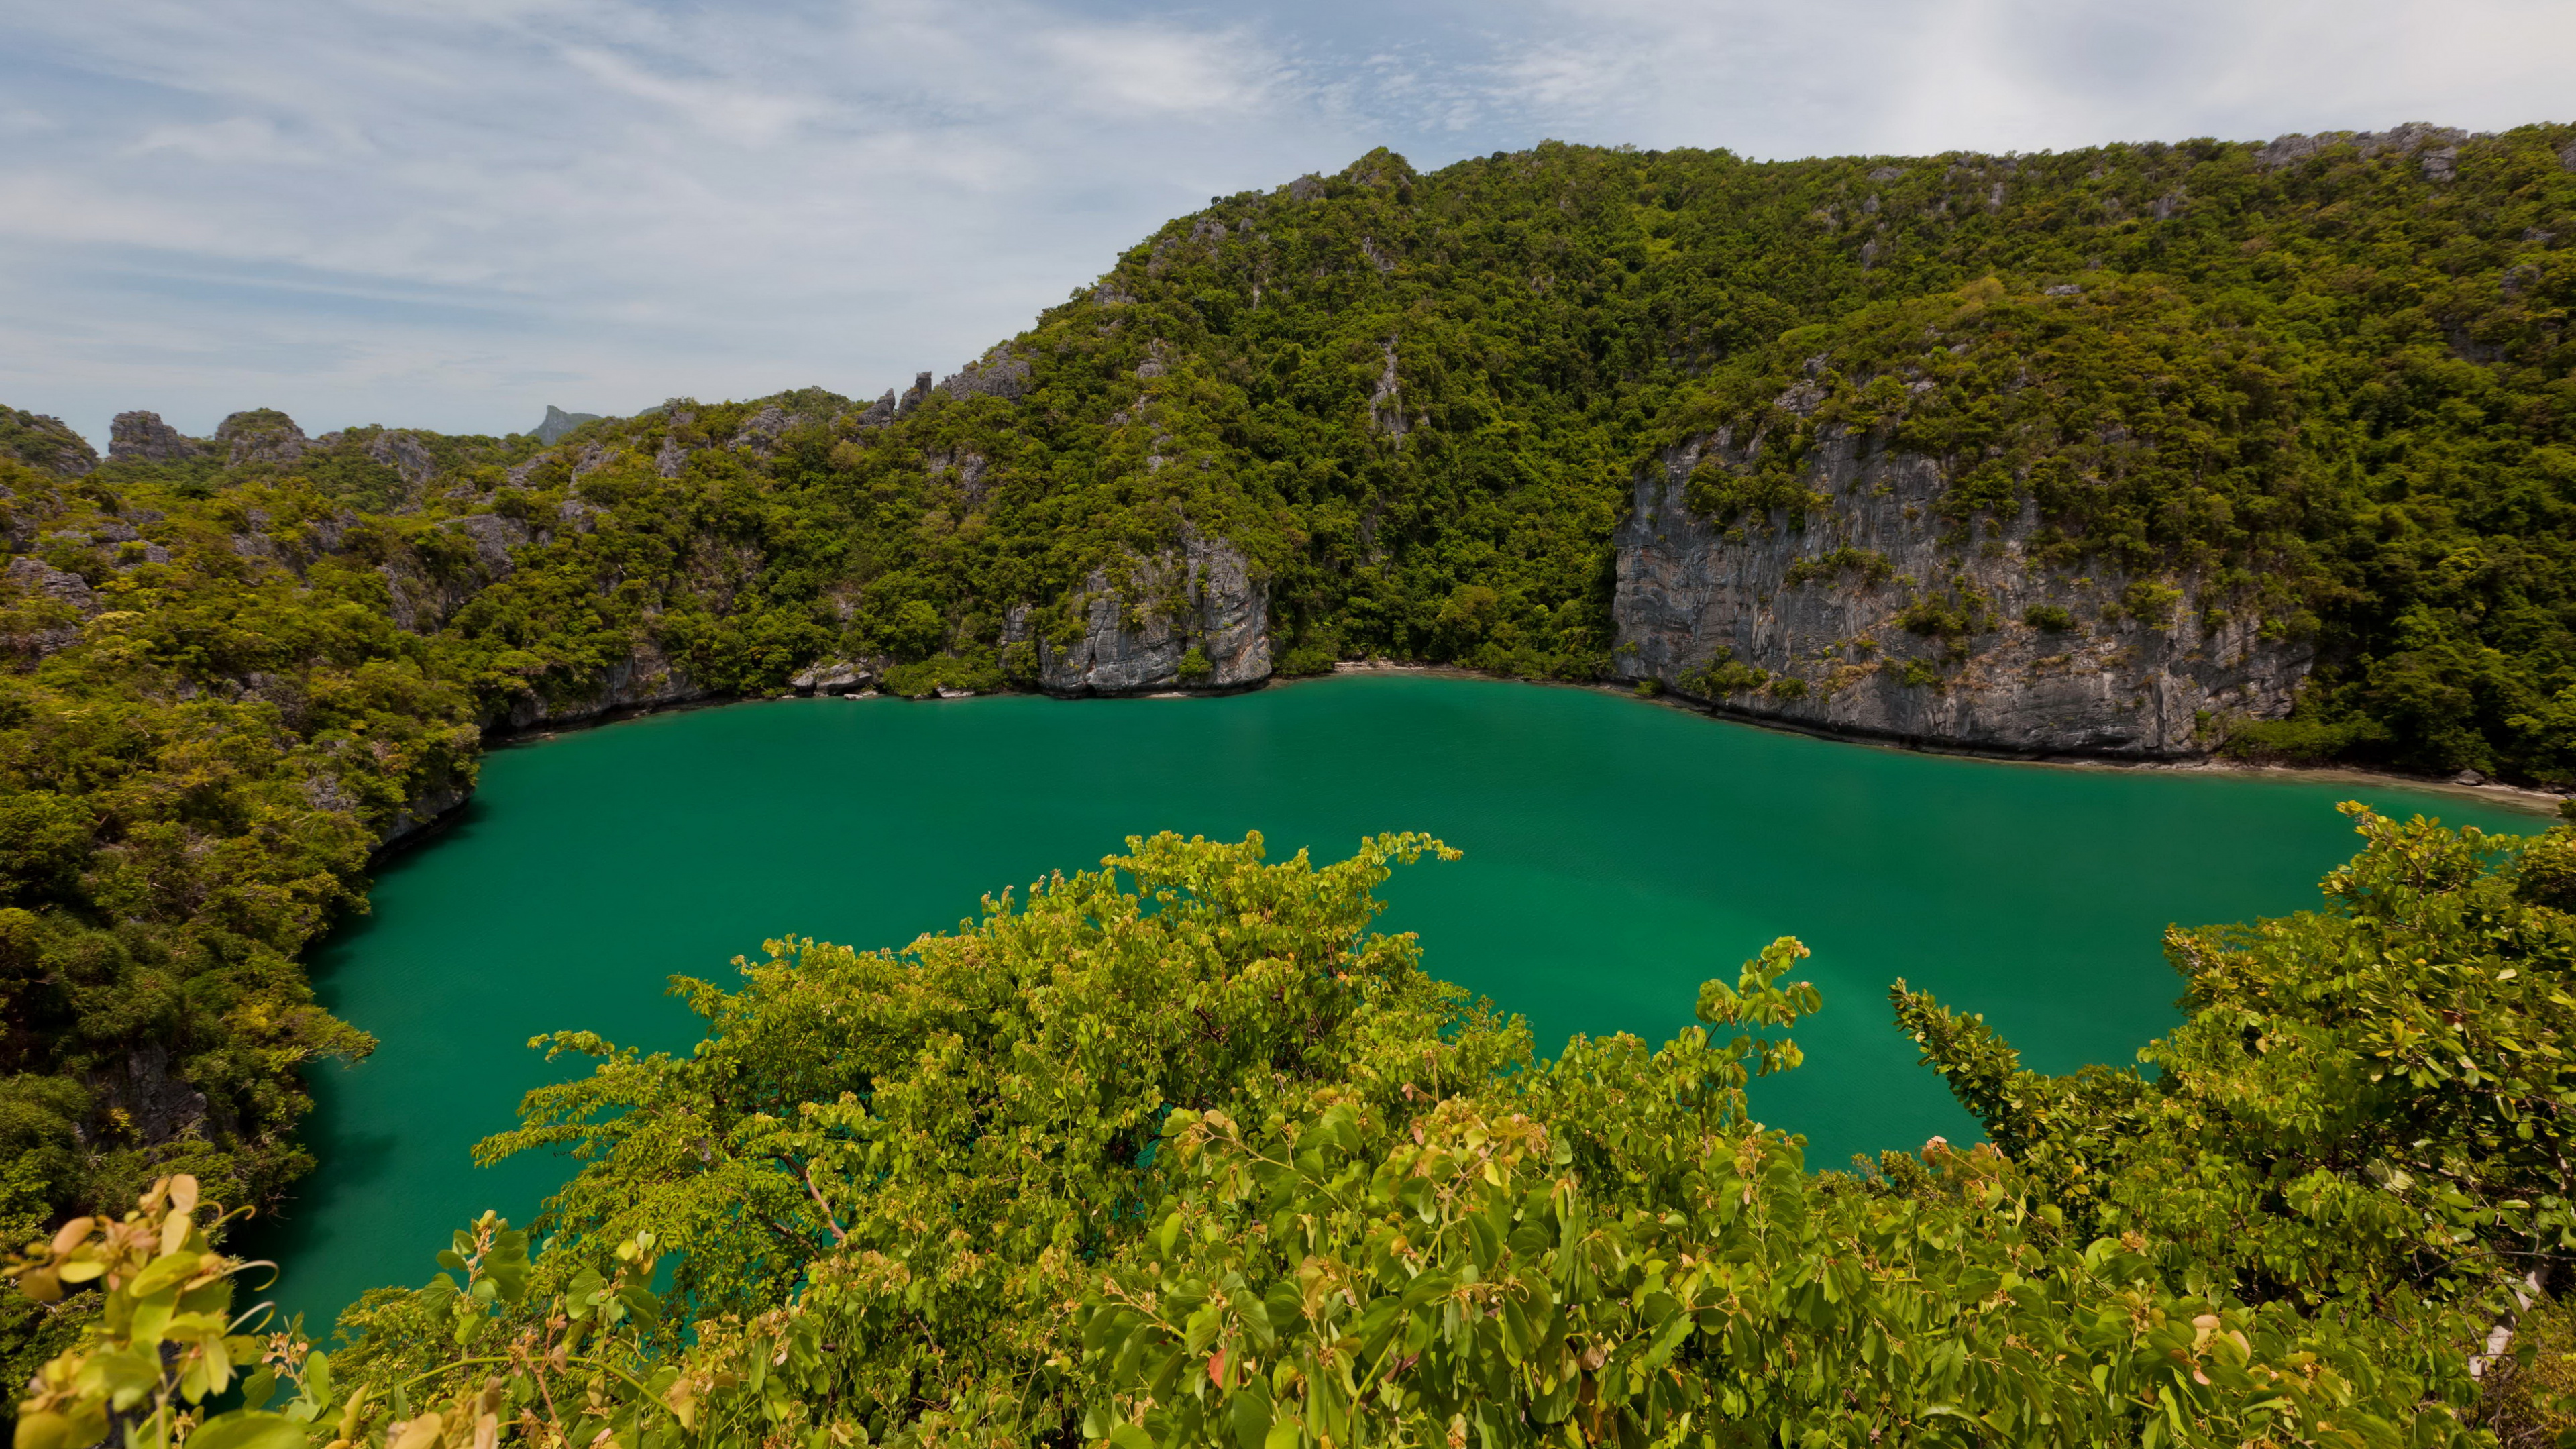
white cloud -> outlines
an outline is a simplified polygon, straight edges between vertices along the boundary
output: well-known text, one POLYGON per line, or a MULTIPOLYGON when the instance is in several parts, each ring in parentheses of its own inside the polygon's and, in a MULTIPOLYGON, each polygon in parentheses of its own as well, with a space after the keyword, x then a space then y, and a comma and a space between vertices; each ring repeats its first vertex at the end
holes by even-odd
POLYGON ((200 431, 238 406, 281 405, 314 429, 380 419, 475 431, 524 426, 548 403, 620 411, 675 393, 737 397, 809 382, 870 394, 924 366, 953 367, 1097 274, 1124 247, 1207 197, 1337 167, 1381 142, 1427 166, 1542 138, 1729 147, 1749 156, 2071 146, 2104 139, 2269 134, 2428 119, 2489 129, 2562 112, 2576 8, 2527 0, 2178 0, 2152 7, 2087 0, 1308 0, 1182 11, 1114 0, 806 0, 734 8, 691 0, 93 0, 12 10, 0 40, 0 401, 59 413, 95 436, 120 407, 151 406, 200 431))
POLYGON ((288 165, 312 163, 325 158, 316 149, 289 141, 273 121, 259 117, 239 116, 209 123, 163 125, 150 128, 131 147, 136 155, 166 150, 211 165, 288 165))
POLYGON ((1066 29, 1047 37, 1048 44, 1080 90, 1105 103, 1108 110, 1138 113, 1246 112, 1264 100, 1267 80, 1256 58, 1245 53, 1240 36, 1191 34, 1138 26, 1113 29, 1066 29))

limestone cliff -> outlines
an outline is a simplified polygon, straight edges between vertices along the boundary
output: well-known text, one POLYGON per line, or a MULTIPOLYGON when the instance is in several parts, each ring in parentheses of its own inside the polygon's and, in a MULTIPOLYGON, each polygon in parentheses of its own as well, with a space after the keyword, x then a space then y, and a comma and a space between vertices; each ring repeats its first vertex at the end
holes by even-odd
POLYGON ((594 679, 570 691, 521 693, 489 727, 496 731, 522 731, 583 722, 622 712, 659 708, 711 698, 716 693, 692 680, 684 669, 673 663, 649 634, 633 642, 628 653, 594 679))
POLYGON ((1244 556, 1229 543, 1189 531, 1180 549, 1133 561, 1123 586, 1096 570, 1072 605, 1083 632, 1063 646, 1042 637, 1036 640, 1039 685, 1048 693, 1063 696, 1134 694, 1178 689, 1231 690, 1257 686, 1271 675, 1267 582, 1254 579, 1244 556))
POLYGON ((210 443, 182 435, 152 411, 134 410, 117 414, 112 421, 109 460, 113 462, 175 462, 201 457, 213 449, 210 443))
POLYGON ((1690 476, 1705 461, 1741 470, 1753 460, 1723 432, 1686 441, 1639 474, 1631 513, 1617 531, 1614 671, 1735 712, 1818 729, 1940 746, 2025 754, 2168 758, 2198 755, 2211 744, 2207 724, 2225 717, 2277 718, 2287 712, 2312 656, 2306 644, 2262 637, 2254 618, 2230 614, 2191 577, 2133 578, 2101 567, 2037 568, 2026 556, 2038 519, 2030 506, 1996 532, 1948 536, 1934 510, 1947 484, 1934 460, 1887 449, 1876 436, 1835 430, 1820 438, 1798 480, 1824 503, 1798 525, 1784 509, 1722 525, 1694 514, 1685 501, 1690 476))
POLYGON ((88 474, 100 461, 92 446, 57 417, 28 412, 0 405, 0 458, 14 458, 30 466, 68 478, 88 474))

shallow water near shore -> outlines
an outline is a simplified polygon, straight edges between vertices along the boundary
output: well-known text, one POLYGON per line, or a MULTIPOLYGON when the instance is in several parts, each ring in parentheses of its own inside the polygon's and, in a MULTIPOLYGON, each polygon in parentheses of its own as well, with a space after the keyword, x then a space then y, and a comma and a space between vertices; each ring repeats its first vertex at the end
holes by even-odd
POLYGON ((1225 698, 1066 702, 1017 695, 946 702, 784 700, 655 716, 496 750, 458 823, 382 869, 369 914, 332 934, 311 962, 322 1002, 381 1042, 364 1064, 318 1068, 307 1138, 322 1162, 282 1219, 253 1232, 246 1246, 285 1264, 271 1297, 318 1329, 365 1288, 426 1282, 451 1231, 488 1206, 524 1223, 572 1164, 543 1155, 476 1169, 471 1143, 511 1125, 522 1092, 578 1070, 525 1049, 533 1033, 581 1027, 645 1049, 686 1051, 695 1022, 662 988, 675 972, 729 982, 729 959, 785 934, 882 947, 957 925, 987 893, 1096 863, 1131 835, 1166 829, 1231 839, 1260 830, 1273 858, 1339 859, 1378 830, 1426 830, 1467 854, 1398 870, 1380 929, 1421 933, 1426 968, 1526 1016, 1548 1055, 1574 1033, 1632 1032, 1656 1042, 1691 1024, 1695 991, 1783 933, 1803 938, 1826 1009, 1798 1029, 1807 1065, 1756 1087, 1758 1113, 1810 1138, 1809 1164, 1978 1133, 1890 1022, 1885 992, 1897 977, 1989 1018, 2041 1070, 2124 1062, 2177 1018, 2162 929, 2308 908, 2319 877, 2358 845, 2335 801, 2524 833, 2549 822, 2502 806, 2391 785, 2287 777, 2035 767, 1856 746, 1740 726, 1601 692, 1429 675, 1340 676, 1225 698))

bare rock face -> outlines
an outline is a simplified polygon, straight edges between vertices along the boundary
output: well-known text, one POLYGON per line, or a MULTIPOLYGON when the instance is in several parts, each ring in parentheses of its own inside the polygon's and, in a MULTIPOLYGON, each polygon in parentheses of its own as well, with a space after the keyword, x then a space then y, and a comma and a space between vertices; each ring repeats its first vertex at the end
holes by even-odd
POLYGON ((528 543, 532 535, 526 527, 513 519, 491 514, 475 514, 449 520, 445 526, 472 541, 481 568, 487 580, 496 581, 515 572, 510 550, 528 543))
POLYGON ((101 609, 95 593, 79 575, 57 569, 35 557, 21 556, 11 560, 4 574, 5 580, 30 594, 46 597, 76 609, 85 617, 96 614, 101 609))
POLYGON ((1705 458, 1736 467, 1749 461, 1723 432, 1670 449, 1638 478, 1632 512, 1617 532, 1614 671, 1741 714, 1834 732, 2004 753, 2173 759, 2206 752, 2206 718, 2284 716, 2313 658, 2305 643, 2261 638, 2258 619, 2227 614, 2189 578, 2130 578, 2097 563, 2070 573, 2025 562, 2037 512, 2029 506, 1997 536, 1945 544, 1933 507, 1948 486, 1933 459, 1887 450, 1872 436, 1826 433, 1799 479, 1827 504, 1795 528, 1782 511, 1723 527, 1685 507, 1686 481, 1705 458))
POLYGON ((925 402, 933 392, 932 373, 924 371, 917 374, 914 384, 901 395, 896 404, 894 415, 898 417, 907 416, 925 402))
POLYGON ((208 1098, 173 1069, 167 1046, 156 1041, 136 1047, 83 1076, 97 1101, 97 1121, 103 1122, 119 1111, 124 1115, 117 1129, 146 1144, 161 1143, 202 1127, 208 1121, 208 1098))
POLYGON ((870 688, 877 676, 877 666, 846 660, 834 660, 816 664, 790 677, 790 686, 798 695, 834 697, 858 692, 870 688))
POLYGON ((589 413, 568 413, 556 405, 548 404, 544 418, 531 434, 541 443, 551 445, 583 424, 598 420, 601 415, 589 413))
MULTIPOLYGON (((406 558, 379 564, 376 571, 387 583, 390 615, 399 628, 426 635, 440 629, 477 594, 516 571, 510 551, 539 537, 518 520, 490 514, 475 514, 449 520, 442 526, 471 544, 475 562, 470 570, 425 570, 406 558)), ((315 553, 339 548, 340 534, 333 532, 309 539, 315 553)), ((274 549, 272 542, 254 535, 253 540, 274 549)), ((301 561, 291 556, 280 560, 300 567, 301 561)), ((235 547, 241 549, 247 540, 236 538, 235 547)))
POLYGON ((182 435, 153 412, 136 410, 120 413, 112 420, 109 462, 164 462, 183 461, 201 456, 210 450, 209 444, 182 435))
POLYGON ((284 413, 271 409, 257 409, 230 414, 218 427, 214 442, 226 450, 228 467, 253 462, 290 462, 301 456, 310 443, 296 423, 284 413))
POLYGON ((959 401, 979 396, 993 396, 1007 400, 1016 399, 1027 392, 1031 384, 1030 362, 1011 354, 1006 348, 996 348, 977 361, 969 363, 957 373, 940 383, 937 390, 959 401))
POLYGON ((382 853, 433 828, 470 798, 472 786, 468 780, 451 778, 439 781, 418 792, 400 808, 379 836, 376 851, 382 853))
POLYGON ((2384 132, 2338 132, 2284 135, 2257 150, 2256 161, 2268 170, 2291 165, 2334 146, 2349 144, 2364 157, 2390 152, 2418 155, 2427 180, 2444 181, 2452 179, 2459 144, 2472 138, 2469 132, 2413 121, 2384 132))
MULTIPOLYGON (((22 556, 11 559, 5 571, 0 571, 0 581, 17 590, 22 598, 51 600, 85 620, 100 613, 102 606, 95 593, 80 576, 53 567, 34 557, 22 556)), ((0 649, 42 659, 79 641, 83 629, 59 611, 50 611, 51 619, 41 619, 13 636, 0 634, 0 649)))
POLYGON ((1078 604, 1086 625, 1080 637, 1062 648, 1041 637, 1037 642, 1040 687, 1056 696, 1119 695, 1182 689, 1229 690, 1258 686, 1271 674, 1267 583, 1253 579, 1244 557, 1229 544, 1188 531, 1181 549, 1134 561, 1125 594, 1115 587, 1105 571, 1094 571, 1078 604))
POLYGON ((560 695, 522 694, 493 725, 513 731, 578 723, 614 713, 687 703, 711 697, 714 692, 697 684, 648 637, 637 641, 628 653, 585 688, 560 695))
POLYGON ((372 437, 365 446, 366 455, 375 461, 395 469, 408 489, 415 493, 427 484, 437 471, 436 461, 416 434, 408 430, 386 430, 372 437))
POLYGON ((60 418, 0 406, 0 457, 13 457, 31 466, 68 478, 85 475, 98 465, 98 456, 87 440, 68 427, 60 418))

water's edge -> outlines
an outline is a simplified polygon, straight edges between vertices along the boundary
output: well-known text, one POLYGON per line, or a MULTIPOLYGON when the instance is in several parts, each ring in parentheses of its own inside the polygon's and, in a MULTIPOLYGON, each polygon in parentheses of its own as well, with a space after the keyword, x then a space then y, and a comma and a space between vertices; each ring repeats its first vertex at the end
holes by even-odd
MULTIPOLYGON (((1291 687, 1348 674, 1404 674, 1484 680, 1638 698, 1669 708, 1759 729, 1863 747, 2055 768, 2139 772, 2176 772, 2402 788, 2479 801, 2544 818, 2555 817, 2575 795, 2488 781, 2480 783, 2349 766, 2313 766, 2220 760, 2212 751, 2187 759, 2144 759, 2057 752, 2041 753, 2001 750, 1939 740, 1843 729, 1735 709, 1720 702, 1665 692, 1645 696, 1611 683, 1531 679, 1450 666, 1373 660, 1338 662, 1331 673, 1292 676, 1274 675, 1258 683, 1220 690, 1175 691, 1172 697, 1221 698, 1264 689, 1291 687)), ((656 715, 800 697, 766 694, 713 694, 684 701, 617 708, 566 721, 518 728, 498 725, 484 734, 484 753, 656 715)), ((471 786, 449 804, 381 839, 370 855, 370 866, 379 866, 446 831, 473 801, 471 786)), ((1115 696, 1060 696, 1037 690, 995 692, 1099 703, 1115 696)), ((933 706, 951 701, 927 698, 908 702, 933 706)))

